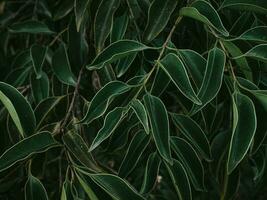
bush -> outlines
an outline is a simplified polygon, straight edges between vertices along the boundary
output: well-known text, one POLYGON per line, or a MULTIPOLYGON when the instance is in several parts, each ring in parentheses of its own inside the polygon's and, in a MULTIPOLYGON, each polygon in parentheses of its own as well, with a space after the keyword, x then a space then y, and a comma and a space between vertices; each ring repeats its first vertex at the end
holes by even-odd
POLYGON ((114 199, 119 200, 222 199, 266 199, 266 181, 267 87, 267 17, 267 3, 262 0, 127 0, 29 0, 13 1, 0 1, 0 101, 0 128, 1 132, 0 149, 0 199, 60 199, 64 200, 79 199, 104 200, 114 199))

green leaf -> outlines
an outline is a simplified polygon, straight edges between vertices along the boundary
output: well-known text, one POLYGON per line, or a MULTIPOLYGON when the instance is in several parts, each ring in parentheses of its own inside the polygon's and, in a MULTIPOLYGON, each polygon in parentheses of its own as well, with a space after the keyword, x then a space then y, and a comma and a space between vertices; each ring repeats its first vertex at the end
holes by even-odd
POLYGON ((72 72, 71 69, 70 63, 68 57, 66 46, 63 44, 61 44, 55 52, 52 58, 52 67, 54 72, 57 77, 62 83, 74 86, 76 85, 77 79, 72 72))
POLYGON ((46 191, 43 185, 39 179, 35 177, 31 174, 30 173, 27 181, 25 185, 25 199, 30 200, 37 200, 35 199, 42 200, 47 200, 49 199, 46 191))
POLYGON ((116 65, 115 69, 117 77, 119 78, 124 75, 131 66, 131 65, 137 56, 137 52, 132 54, 131 54, 126 57, 123 58, 119 60, 117 64, 116 65))
POLYGON ((90 70, 99 69, 100 69, 105 66, 103 65, 109 64, 115 61, 125 57, 129 55, 133 54, 136 52, 151 48, 143 44, 133 40, 120 40, 111 44, 101 52, 87 68, 90 70))
POLYGON ((86 173, 94 182, 104 190, 115 200, 126 200, 124 199, 133 200, 144 200, 144 198, 130 185, 125 181, 117 176, 109 174, 102 173, 100 174, 90 174, 86 173))
POLYGON ((166 73, 170 78, 175 85, 180 91, 183 94, 190 100, 196 104, 201 105, 201 102, 195 93, 190 82, 186 69, 179 57, 172 53, 171 53, 166 56, 159 62, 160 66, 166 73))
POLYGON ((180 11, 180 15, 190 17, 196 20, 200 21, 214 29, 220 33, 224 36, 228 37, 229 35, 228 31, 225 28, 217 12, 212 6, 211 4, 205 1, 201 0, 197 0, 192 3, 191 7, 183 7, 180 11))
POLYGON ((14 24, 9 27, 9 31, 12 33, 22 33, 39 34, 53 34, 54 32, 49 29, 47 25, 42 22, 34 20, 30 20, 28 21, 18 22, 14 24))
POLYGON ((176 7, 178 1, 176 0, 164 0, 166 1, 158 0, 154 0, 151 4, 148 13, 148 19, 146 27, 144 33, 144 37, 143 35, 144 40, 148 42, 151 41, 158 36, 160 32, 164 29, 168 22, 172 13, 176 7))
POLYGON ((174 123, 179 129, 183 135, 187 138, 191 145, 195 147, 200 154, 207 160, 211 160, 211 155, 210 146, 207 138, 205 134, 199 125, 193 120, 189 117, 184 115, 178 114, 172 114, 172 118, 174 123))
POLYGON ((58 146, 59 146, 59 143, 57 143, 49 132, 45 131, 46 132, 42 132, 33 135, 20 141, 8 149, 1 155, 0 160, 0 171, 2 171, 12 166, 18 162, 26 159, 32 155, 38 153, 44 152, 53 147, 58 146))
POLYGON ((73 131, 68 131, 63 137, 63 141, 66 146, 71 153, 85 166, 89 169, 92 170, 99 171, 99 170, 96 166, 91 154, 89 153, 89 149, 84 141, 81 136, 73 131))
POLYGON ((106 139, 112 134, 121 121, 123 117, 125 114, 125 108, 119 107, 117 107, 114 109, 106 115, 103 126, 102 127, 97 134, 97 135, 94 139, 90 147, 89 151, 92 151, 97 147, 106 139))
POLYGON ((204 169, 202 165, 201 161, 192 146, 183 139, 182 139, 178 137, 172 137, 171 140, 172 148, 176 155, 177 155, 178 159, 183 165, 190 179, 196 190, 200 191, 204 191, 205 190, 204 181, 204 169))
POLYGON ((233 105, 233 126, 232 134, 229 151, 228 155, 227 168, 227 173, 230 175, 237 166, 243 159, 252 143, 254 135, 256 130, 257 122, 255 109, 252 101, 246 96, 242 94, 236 92, 232 95, 233 105))
POLYGON ((236 64, 238 65, 240 69, 244 74, 247 79, 252 81, 253 79, 253 75, 248 63, 245 57, 241 57, 243 54, 239 48, 233 43, 228 41, 224 41, 223 43, 225 47, 232 57, 239 57, 238 59, 235 59, 236 64))
POLYGON ((189 200, 193 199, 192 198, 191 189, 188 177, 186 173, 185 169, 180 162, 174 159, 173 161, 173 165, 165 164, 167 168, 172 181, 178 197, 178 199, 189 200))
POLYGON ((267 63, 267 44, 262 44, 258 45, 254 47, 247 52, 243 55, 239 57, 233 58, 235 59, 239 59, 241 57, 245 56, 251 58, 267 63))
POLYGON ((192 79, 196 86, 198 90, 200 89, 204 77, 204 73, 206 68, 207 62, 205 58, 204 58, 198 53, 192 50, 188 49, 182 49, 178 51, 179 56, 180 54, 181 59, 185 65, 188 71, 188 74, 190 74, 192 78, 192 79))
POLYGON ((149 142, 150 138, 150 137, 146 135, 144 131, 139 131, 141 132, 136 133, 133 138, 131 142, 124 158, 120 166, 119 170, 118 175, 123 178, 128 176, 134 169, 147 146, 149 142))
POLYGON ((227 8, 241 10, 247 11, 251 11, 259 13, 266 14, 267 12, 267 8, 266 1, 264 0, 225 0, 221 6, 221 8, 227 8))
POLYGON ((86 114, 82 120, 81 119, 81 123, 89 123, 93 121, 95 119, 103 115, 105 112, 109 104, 110 104, 114 97, 122 94, 130 90, 131 88, 130 86, 122 82, 118 81, 114 81, 107 84, 97 92, 97 93, 92 100, 86 114))
POLYGON ((38 129, 41 128, 41 126, 50 112, 54 109, 57 104, 62 100, 64 96, 60 96, 62 97, 50 97, 43 100, 37 105, 34 111, 34 112, 36 119, 36 130, 40 130, 38 129))
POLYGON ((203 81, 200 89, 197 95, 200 100, 202 103, 202 105, 198 105, 194 104, 190 112, 193 115, 206 105, 212 100, 213 100, 218 93, 221 87, 223 78, 224 70, 226 59, 225 53, 221 50, 216 47, 209 51, 206 69, 203 81))
POLYGON ((158 175, 161 162, 161 160, 159 156, 158 156, 156 152, 155 152, 151 154, 150 154, 149 158, 148 158, 145 170, 144 178, 140 192, 140 193, 145 194, 150 192, 154 187, 156 183, 157 177, 158 175))
POLYGON ((86 13, 86 11, 90 5, 91 0, 75 0, 74 5, 75 16, 76 22, 77 32, 81 31, 80 30, 81 25, 84 19, 84 17, 86 13))
POLYGON ((113 24, 113 16, 115 12, 120 4, 120 0, 102 0, 97 10, 94 23, 94 27, 95 45, 98 53, 99 52, 102 50, 102 49, 107 38, 111 31, 113 24))
POLYGON ((237 37, 230 40, 236 41, 234 40, 236 40, 253 41, 265 43, 267 42, 267 26, 257 26, 255 27, 254 27, 245 31, 244 33, 237 37))
POLYGON ((128 25, 129 21, 129 17, 128 17, 127 13, 124 14, 114 19, 114 22, 110 38, 111 42, 112 43, 117 41, 123 39, 124 36, 126 32, 128 25))
POLYGON ((29 103, 22 95, 19 91, 10 85, 6 84, 7 83, 0 82, 0 100, 8 111, 17 128, 22 136, 23 137, 28 136, 26 135, 31 135, 34 133, 36 124, 36 120, 32 109, 30 104, 29 103))
POLYGON ((146 94, 143 99, 144 99, 144 104, 148 114, 152 132, 152 135, 154 139, 157 148, 160 154, 168 163, 172 163, 172 160, 170 148, 170 138, 169 125, 169 121, 166 108, 162 101, 157 97, 153 96, 149 94, 146 94))
POLYGON ((138 100, 133 100, 130 105, 136 115, 143 126, 146 133, 149 134, 149 125, 148 120, 147 113, 144 106, 141 101, 137 99, 138 100))
POLYGON ((71 189, 72 186, 70 181, 66 178, 63 184, 62 189, 61 196, 60 200, 72 200, 73 198, 73 196, 71 191, 72 187, 71 189))
POLYGON ((48 48, 40 45, 35 44, 30 48, 30 52, 31 58, 36 76, 37 79, 41 78, 42 74, 42 69, 45 59, 47 51, 48 48))
POLYGON ((49 79, 45 72, 41 72, 40 75, 41 76, 38 80, 32 73, 31 78, 31 87, 34 99, 37 104, 43 100, 49 97, 49 79))

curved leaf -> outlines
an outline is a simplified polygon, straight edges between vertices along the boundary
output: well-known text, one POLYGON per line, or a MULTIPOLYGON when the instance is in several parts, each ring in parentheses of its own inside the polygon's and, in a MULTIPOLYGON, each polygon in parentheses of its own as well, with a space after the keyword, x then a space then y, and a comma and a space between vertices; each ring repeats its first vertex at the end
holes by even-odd
POLYGON ((107 84, 97 92, 97 93, 92 100, 86 114, 82 120, 81 119, 81 123, 90 123, 90 122, 104 114, 108 106, 114 97, 122 94, 130 90, 131 88, 131 86, 119 81, 114 81, 107 84))
POLYGON ((172 53, 171 53, 166 56, 159 62, 160 66, 166 73, 170 78, 175 85, 180 91, 183 94, 190 100, 196 104, 201 105, 201 102, 195 93, 190 82, 186 69, 179 57, 172 53))
POLYGON ((144 40, 148 42, 153 40, 165 27, 167 24, 172 13, 176 7, 177 3, 177 0, 163 0, 165 1, 159 0, 155 0, 151 3, 148 14, 148 19, 146 27, 144 33, 144 40))
POLYGON ((209 51, 207 62, 207 65, 203 81, 200 89, 197 95, 200 100, 201 100, 202 104, 203 105, 198 105, 194 104, 190 112, 191 114, 195 114, 197 112, 213 99, 216 96, 220 89, 222 84, 224 70, 226 59, 225 53, 221 50, 217 48, 213 48, 213 49, 209 51))
POLYGON ((150 192, 153 188, 155 186, 160 167, 161 161, 160 157, 158 156, 156 152, 150 154, 149 158, 148 158, 145 170, 144 178, 140 192, 142 194, 150 192))
POLYGON ((16 23, 12 25, 9 27, 9 31, 13 33, 23 33, 38 34, 42 33, 43 34, 53 34, 54 32, 49 29, 47 25, 42 22, 34 20, 28 20, 30 21, 25 21, 16 23))
POLYGON ((128 176, 132 171, 135 167, 141 156, 143 152, 147 146, 150 138, 142 131, 136 133, 133 138, 131 142, 124 158, 119 169, 118 175, 123 178, 128 176))
POLYGON ((200 126, 193 120, 191 118, 184 115, 176 114, 172 114, 172 118, 174 122, 174 124, 178 127, 181 132, 188 140, 198 151, 206 160, 211 160, 211 155, 210 146, 207 138, 205 134, 202 130, 200 126))
POLYGON ((117 107, 107 114, 105 118, 104 123, 102 127, 97 134, 97 135, 94 139, 90 147, 89 151, 92 151, 97 147, 106 139, 112 134, 121 121, 125 113, 125 109, 121 107, 117 107))
POLYGON ((150 48, 143 44, 133 40, 120 40, 118 41, 113 43, 103 50, 94 60, 87 68, 90 70, 97 69, 101 69, 105 64, 109 64, 119 59, 127 56, 139 51, 142 51, 150 48))
POLYGON ((180 162, 174 159, 173 164, 174 165, 169 165, 165 163, 172 181, 175 189, 178 196, 178 199, 189 200, 193 199, 192 198, 191 189, 188 177, 186 172, 185 169, 180 162))
POLYGON ((102 0, 97 10, 94 23, 95 45, 98 53, 99 52, 100 52, 103 47, 106 40, 111 31, 113 24, 113 16, 118 7, 120 3, 120 0, 102 0))
POLYGON ((169 121, 166 109, 162 101, 157 97, 153 96, 149 94, 146 94, 143 99, 144 99, 144 104, 146 108, 149 118, 150 126, 151 124, 152 135, 155 141, 156 146, 160 154, 167 162, 172 163, 172 160, 170 148, 170 138, 169 125, 169 121))
POLYGON ((34 133, 36 124, 36 120, 32 109, 31 106, 27 100, 22 96, 22 94, 13 87, 12 86, 2 82, 0 82, 0 100, 4 105, 8 111, 15 124, 19 131, 22 136, 23 137, 28 135, 32 135, 34 133))
POLYGON ((64 44, 61 44, 57 50, 55 52, 52 58, 52 67, 55 74, 59 80, 63 83, 74 86, 76 85, 77 79, 74 75, 71 70, 70 62, 69 61, 67 52, 66 47, 64 44))
POLYGON ((204 169, 200 160, 197 154, 190 144, 188 143, 184 140, 178 137, 172 137, 171 140, 172 147, 173 151, 177 154, 178 159, 183 165, 190 179, 196 190, 203 191, 205 190, 204 181, 204 169))
POLYGON ((252 11, 260 13, 265 14, 267 13, 267 8, 266 1, 264 0, 225 0, 221 6, 221 8, 228 8, 235 9, 239 10, 252 11))
POLYGON ((0 160, 0 171, 2 171, 10 167, 18 162, 23 160, 29 157, 33 154, 44 152, 49 149, 56 146, 59 146, 59 143, 57 143, 49 132, 45 131, 46 132, 41 132, 37 134, 31 136, 20 141, 7 150, 1 155, 0 160))
POLYGON ((82 171, 80 171, 84 174, 90 177, 93 181, 110 195, 113 199, 118 200, 126 200, 124 199, 133 200, 144 200, 144 198, 130 185, 125 181, 117 176, 109 174, 102 173, 100 174, 89 174, 82 171))
POLYGON ((147 113, 144 106, 141 102, 140 100, 133 100, 130 105, 133 110, 138 118, 140 122, 143 126, 146 133, 149 134, 149 125, 148 120, 147 113))
POLYGON ((227 174, 231 174, 236 167, 242 160, 246 154, 253 140, 257 125, 255 109, 252 101, 246 96, 237 92, 232 95, 233 105, 233 130, 230 145, 227 164, 227 174))
POLYGON ((263 42, 263 43, 267 42, 267 26, 258 26, 254 27, 250 29, 249 29, 242 34, 236 38, 230 39, 233 40, 241 40, 250 41, 263 42))
POLYGON ((36 45, 36 44, 31 47, 30 52, 31 58, 33 65, 36 76, 37 79, 41 78, 42 74, 42 67, 44 63, 47 51, 48 48, 40 45, 36 45))
POLYGON ((194 51, 189 49, 182 49, 178 51, 178 52, 181 57, 181 60, 184 62, 189 74, 191 75, 192 79, 196 86, 199 91, 200 88, 204 77, 204 73, 206 68, 207 63, 206 59, 201 56, 201 55, 194 51))
POLYGON ((89 149, 84 141, 81 136, 73 131, 68 131, 63 137, 63 141, 66 146, 71 153, 85 166, 89 168, 87 169, 98 171, 100 170, 97 168, 92 156, 89 152, 89 149))
POLYGON ((47 200, 49 199, 46 191, 43 185, 39 179, 35 177, 31 174, 30 173, 27 181, 25 185, 25 199, 30 200, 37 200, 35 199, 42 200, 47 200))
MULTIPOLYGON (((267 44, 261 44, 259 45, 258 45, 254 47, 244 54, 243 56, 249 57, 263 62, 267 63, 267 44)), ((239 59, 239 57, 234 58, 237 59, 239 59)), ((242 57, 241 55, 240 57, 242 57)))
POLYGON ((75 18, 77 30, 78 33, 80 30, 81 25, 84 19, 84 18, 86 11, 90 5, 90 1, 92 0, 75 0, 74 4, 75 18))
POLYGON ((205 1, 201 0, 196 0, 198 1, 193 2, 191 6, 192 7, 185 7, 180 10, 180 15, 190 17, 196 20, 200 21, 209 26, 213 28, 219 32, 223 35, 227 37, 229 34, 227 30, 225 28, 220 18, 220 17, 216 11, 212 6, 211 4, 205 1))
POLYGON ((37 104, 44 99, 48 98, 49 96, 49 79, 46 73, 42 72, 40 74, 41 76, 38 80, 32 73, 31 78, 31 87, 34 99, 37 104))

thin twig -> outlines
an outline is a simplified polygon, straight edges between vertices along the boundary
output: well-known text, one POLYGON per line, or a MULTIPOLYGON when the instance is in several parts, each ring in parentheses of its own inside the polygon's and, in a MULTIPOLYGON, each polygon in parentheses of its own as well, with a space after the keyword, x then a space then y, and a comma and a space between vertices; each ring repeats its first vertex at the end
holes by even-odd
POLYGON ((69 118, 74 107, 75 100, 78 95, 79 88, 82 74, 83 70, 83 68, 82 68, 79 73, 79 74, 76 86, 75 87, 75 88, 71 102, 69 108, 65 117, 60 127, 61 132, 63 132, 69 118))

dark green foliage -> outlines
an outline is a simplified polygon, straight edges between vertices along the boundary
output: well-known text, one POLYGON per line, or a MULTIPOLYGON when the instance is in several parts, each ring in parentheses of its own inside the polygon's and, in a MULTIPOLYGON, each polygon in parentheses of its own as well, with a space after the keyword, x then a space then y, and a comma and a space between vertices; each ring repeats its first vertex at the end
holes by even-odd
POLYGON ((32 199, 91 200, 227 200, 238 199, 247 200, 267 198, 266 182, 267 105, 267 0, 15 0, 0 0, 0 128, 1 132, 0 147, 0 200, 32 199))

